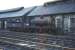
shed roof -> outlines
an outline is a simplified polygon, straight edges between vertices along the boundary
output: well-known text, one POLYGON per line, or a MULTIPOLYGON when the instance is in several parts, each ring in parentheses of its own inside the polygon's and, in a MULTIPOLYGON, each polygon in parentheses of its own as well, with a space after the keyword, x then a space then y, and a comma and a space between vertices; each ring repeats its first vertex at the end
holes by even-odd
POLYGON ((0 14, 12 12, 20 11, 21 10, 25 8, 23 7, 17 7, 19 8, 14 8, 6 10, 0 10, 0 14))
POLYGON ((46 6, 39 6, 28 15, 29 16, 38 16, 41 15, 39 16, 46 15, 56 14, 65 13, 70 13, 75 12, 75 3, 59 3, 61 4, 57 3, 59 4, 55 4, 51 5, 53 4, 46 6))
POLYGON ((19 17, 25 15, 31 11, 34 7, 27 8, 19 7, 21 8, 17 8, 8 10, 0 11, 0 18, 4 18, 11 17, 19 17))

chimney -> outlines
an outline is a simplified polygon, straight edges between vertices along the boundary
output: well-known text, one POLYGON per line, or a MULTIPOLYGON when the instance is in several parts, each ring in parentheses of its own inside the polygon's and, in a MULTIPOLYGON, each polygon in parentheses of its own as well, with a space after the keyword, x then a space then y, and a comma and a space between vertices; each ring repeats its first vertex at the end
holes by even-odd
POLYGON ((57 1, 52 1, 44 3, 44 7, 45 7, 49 5, 55 4, 62 1, 63 0, 55 0, 57 1))

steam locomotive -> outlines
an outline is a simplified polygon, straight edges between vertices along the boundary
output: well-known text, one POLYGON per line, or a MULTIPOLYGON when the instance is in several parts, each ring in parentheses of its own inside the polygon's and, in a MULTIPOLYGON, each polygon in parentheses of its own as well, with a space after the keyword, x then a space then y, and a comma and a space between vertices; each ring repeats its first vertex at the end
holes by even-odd
POLYGON ((55 26, 51 23, 53 23, 51 17, 39 17, 29 18, 25 18, 17 17, 19 18, 15 17, 17 18, 9 18, 5 21, 4 22, 4 28, 10 30, 10 31, 14 31, 27 32, 33 32, 31 33, 35 32, 39 32, 44 33, 50 32, 54 30, 53 26, 54 27, 55 26))

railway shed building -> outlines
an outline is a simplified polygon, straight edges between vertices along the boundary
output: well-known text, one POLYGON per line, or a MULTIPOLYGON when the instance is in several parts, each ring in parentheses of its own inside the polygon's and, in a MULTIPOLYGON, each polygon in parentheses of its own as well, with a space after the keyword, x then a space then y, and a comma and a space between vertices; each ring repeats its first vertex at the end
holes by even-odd
POLYGON ((10 9, 2 11, 0 11, 0 24, 1 22, 0 27, 2 29, 10 29, 8 30, 12 29, 10 30, 16 30, 20 28, 21 29, 17 31, 25 31, 26 30, 28 32, 49 32, 53 31, 54 33, 55 30, 59 32, 65 32, 63 33, 70 32, 75 32, 74 29, 75 31, 75 21, 74 23, 75 19, 75 1, 73 0, 63 0, 61 1, 52 2, 50 3, 48 2, 41 6, 32 7, 26 8, 22 7, 18 8, 10 9))

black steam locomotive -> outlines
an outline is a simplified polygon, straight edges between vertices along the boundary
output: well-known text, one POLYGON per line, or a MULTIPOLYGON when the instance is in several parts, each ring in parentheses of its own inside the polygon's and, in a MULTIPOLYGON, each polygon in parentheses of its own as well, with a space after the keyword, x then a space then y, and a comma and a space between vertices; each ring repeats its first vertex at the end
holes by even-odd
POLYGON ((52 31, 54 32, 54 25, 52 23, 54 22, 52 22, 50 17, 35 17, 33 18, 28 18, 30 19, 26 18, 24 21, 22 18, 12 18, 7 22, 6 26, 8 30, 15 31, 28 32, 33 32, 31 33, 35 32, 38 33, 36 32, 41 33, 53 32, 52 31))

